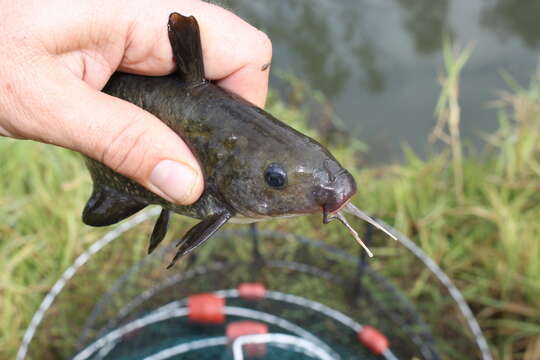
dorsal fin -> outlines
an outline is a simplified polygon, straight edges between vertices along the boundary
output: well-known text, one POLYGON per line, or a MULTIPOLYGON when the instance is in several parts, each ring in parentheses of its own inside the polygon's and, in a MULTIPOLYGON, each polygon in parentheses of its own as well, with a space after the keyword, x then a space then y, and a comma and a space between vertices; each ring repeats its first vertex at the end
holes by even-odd
POLYGON ((186 17, 177 13, 173 13, 169 15, 168 32, 169 38, 178 69, 178 74, 182 81, 188 84, 195 84, 205 82, 204 68, 202 54, 202 49, 199 28, 197 21, 193 16, 186 17))
POLYGON ((95 184, 92 194, 83 211, 83 222, 88 225, 93 226, 106 226, 114 224, 130 216, 143 209, 147 205, 137 201, 129 196, 103 185, 95 184))

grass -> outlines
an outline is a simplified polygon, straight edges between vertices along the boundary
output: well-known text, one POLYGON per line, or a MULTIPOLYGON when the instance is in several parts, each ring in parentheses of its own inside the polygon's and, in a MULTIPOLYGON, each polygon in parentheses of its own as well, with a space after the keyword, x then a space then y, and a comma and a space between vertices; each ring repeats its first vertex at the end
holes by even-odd
POLYGON ((440 96, 435 109, 435 114, 437 117, 437 123, 430 137, 430 141, 433 142, 438 139, 443 141, 451 147, 454 182, 454 190, 457 197, 460 201, 463 200, 463 151, 461 141, 459 126, 461 118, 461 110, 459 104, 459 96, 461 72, 471 54, 472 50, 470 47, 462 51, 457 51, 452 48, 450 39, 446 36, 443 41, 443 55, 446 74, 439 79, 442 89, 440 96), (445 126, 448 128, 449 135, 444 132, 445 126))
MULTIPOLYGON (((494 104, 498 109, 499 130, 485 137, 489 144, 481 155, 463 155, 458 132, 459 117, 458 86, 459 70, 451 67, 462 54, 448 54, 446 85, 438 107, 440 136, 448 123, 450 132, 448 149, 423 159, 405 148, 405 163, 380 169, 359 169, 358 155, 363 146, 353 141, 331 146, 333 152, 354 174, 360 185, 358 198, 366 211, 377 214, 419 244, 451 277, 466 296, 481 324, 496 358, 503 360, 518 359, 531 360, 540 358, 540 174, 540 78, 536 76, 528 87, 521 87, 511 82, 511 93, 502 93, 494 104)), ((45 293, 75 257, 107 230, 85 227, 80 220, 80 213, 90 191, 90 180, 79 156, 69 151, 37 143, 0 139, 0 352, 0 358, 13 358, 25 328, 45 293)), ((301 107, 287 106, 273 98, 270 107, 272 112, 301 130, 317 137, 317 132, 307 124, 301 107)), ((342 246, 336 234, 338 226, 321 226, 320 219, 307 218, 295 222, 293 231, 324 238, 342 246)), ((104 259, 100 276, 104 279, 110 277, 118 263, 135 261, 144 255, 144 241, 137 241, 113 259, 104 259)), ((99 279, 90 279, 76 308, 103 290, 99 279)), ((409 296, 415 296, 425 284, 420 280, 410 284, 409 296)), ((279 226, 286 229, 288 221, 281 221, 279 226)), ((71 319, 61 319, 67 328, 71 319)), ((53 337, 39 341, 57 341, 53 337)))

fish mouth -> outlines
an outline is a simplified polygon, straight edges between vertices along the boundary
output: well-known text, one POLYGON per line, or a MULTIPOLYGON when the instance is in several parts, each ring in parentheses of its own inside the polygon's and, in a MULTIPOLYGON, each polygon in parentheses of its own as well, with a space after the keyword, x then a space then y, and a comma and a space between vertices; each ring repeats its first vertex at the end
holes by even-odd
POLYGON ((318 185, 314 192, 316 200, 323 210, 324 218, 328 219, 330 215, 336 213, 345 206, 356 192, 356 182, 350 173, 344 169, 341 169, 338 173, 330 177, 330 181, 327 183, 318 185))
POLYGON ((344 208, 348 206, 350 202, 350 199, 349 199, 338 207, 337 209, 330 209, 330 207, 325 204, 322 208, 323 210, 323 224, 327 224, 336 218, 337 214, 344 208))

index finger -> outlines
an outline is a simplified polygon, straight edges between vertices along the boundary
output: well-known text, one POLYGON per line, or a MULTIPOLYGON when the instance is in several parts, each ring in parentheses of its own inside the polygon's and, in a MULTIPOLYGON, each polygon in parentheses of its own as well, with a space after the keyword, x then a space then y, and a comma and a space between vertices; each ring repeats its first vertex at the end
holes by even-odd
POLYGON ((192 15, 196 17, 200 27, 203 56, 206 77, 210 80, 215 80, 220 85, 263 108, 266 99, 268 88, 268 68, 272 55, 271 43, 267 36, 231 12, 218 6, 201 1, 191 1, 163 0, 153 4, 150 8, 136 10, 144 13, 144 17, 134 16, 145 21, 133 21, 124 58, 118 69, 122 71, 147 75, 164 75, 172 72, 175 66, 168 38, 166 25, 169 14, 176 11, 184 15, 192 15))

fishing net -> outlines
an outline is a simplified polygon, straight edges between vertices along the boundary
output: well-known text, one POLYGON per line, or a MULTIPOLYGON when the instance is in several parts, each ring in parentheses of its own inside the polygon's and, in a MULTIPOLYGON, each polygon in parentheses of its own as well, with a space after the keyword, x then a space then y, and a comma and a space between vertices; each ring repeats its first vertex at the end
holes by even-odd
MULTIPOLYGON (((474 319, 456 297, 455 288, 445 283, 448 279, 426 267, 427 258, 421 259, 402 243, 396 243, 369 227, 362 233, 378 257, 368 260, 363 252, 353 255, 332 247, 324 242, 296 235, 244 226, 221 231, 206 245, 178 263, 172 270, 165 270, 175 246, 163 247, 137 261, 130 261, 132 250, 141 252, 152 222, 145 219, 155 213, 147 212, 123 224, 89 249, 59 281, 34 318, 19 353, 19 359, 27 358, 122 359, 410 359, 490 359, 485 343, 474 319), (108 272, 107 280, 95 282, 101 272, 108 272)), ((401 240, 408 240, 395 232, 401 240)))

